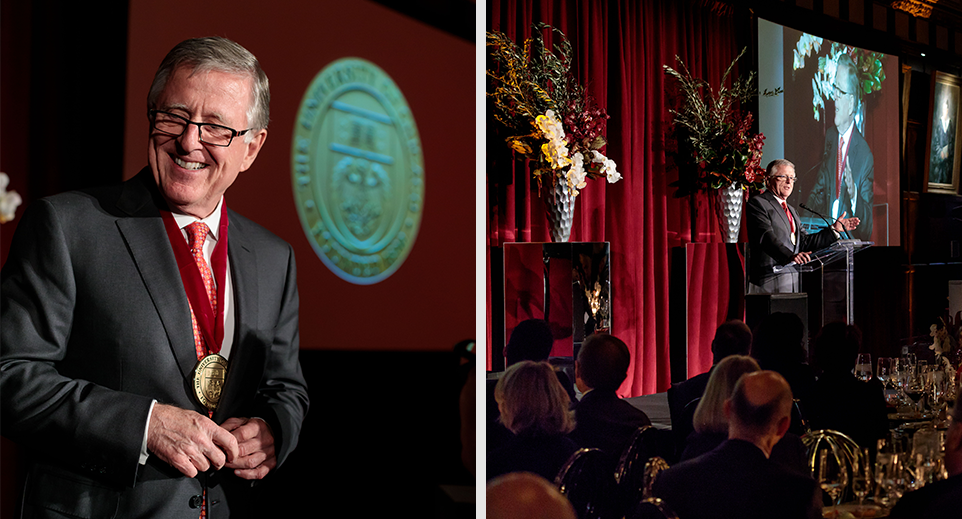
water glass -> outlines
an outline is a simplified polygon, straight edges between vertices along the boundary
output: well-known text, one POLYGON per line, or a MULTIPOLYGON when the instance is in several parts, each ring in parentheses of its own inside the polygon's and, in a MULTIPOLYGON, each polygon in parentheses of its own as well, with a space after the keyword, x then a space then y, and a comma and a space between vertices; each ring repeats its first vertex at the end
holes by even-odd
POLYGON ((892 373, 892 359, 888 357, 879 357, 877 360, 877 365, 876 376, 886 389, 889 387, 892 381, 891 377, 892 373))
POLYGON ((829 452, 828 448, 820 451, 819 455, 818 482, 822 490, 830 497, 833 507, 833 516, 837 516, 836 507, 842 492, 848 483, 848 472, 844 463, 837 463, 834 458, 830 461, 828 457, 829 452))
POLYGON ((869 465, 869 453, 868 449, 863 449, 861 464, 857 458, 853 467, 852 489, 858 500, 858 506, 857 511, 860 511, 866 497, 871 493, 873 480, 871 476, 871 471, 869 465))
POLYGON ((858 354, 855 369, 855 374, 858 379, 864 382, 868 382, 872 377, 872 367, 871 354, 865 353, 858 354))

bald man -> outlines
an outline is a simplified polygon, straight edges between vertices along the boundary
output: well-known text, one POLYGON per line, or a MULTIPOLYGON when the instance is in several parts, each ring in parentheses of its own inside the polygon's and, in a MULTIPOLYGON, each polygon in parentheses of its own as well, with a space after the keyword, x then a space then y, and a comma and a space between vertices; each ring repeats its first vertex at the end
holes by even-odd
POLYGON ((573 506, 558 490, 555 486, 542 477, 528 472, 506 474, 489 482, 486 489, 486 518, 491 519, 577 519, 573 506))
POLYGON ((788 470, 769 459, 772 448, 786 433, 791 421, 792 394, 789 385, 781 375, 772 371, 761 371, 747 374, 740 378, 731 397, 724 405, 729 421, 729 438, 713 451, 679 464, 658 475, 654 485, 654 494, 665 500, 678 515, 687 519, 712 518, 787 518, 812 519, 821 517, 821 492, 813 479, 788 470))

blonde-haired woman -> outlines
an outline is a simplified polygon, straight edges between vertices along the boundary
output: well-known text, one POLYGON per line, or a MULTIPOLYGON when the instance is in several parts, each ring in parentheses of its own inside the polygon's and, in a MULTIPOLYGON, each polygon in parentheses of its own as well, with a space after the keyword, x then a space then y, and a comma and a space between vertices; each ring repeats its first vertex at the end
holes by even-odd
POLYGON ((500 412, 502 424, 515 435, 504 446, 490 452, 487 457, 486 476, 488 480, 503 474, 522 471, 533 472, 552 482, 566 460, 579 448, 567 435, 575 426, 573 413, 569 409, 570 399, 557 377, 552 366, 546 362, 523 361, 509 366, 496 385, 495 396, 500 412))
MULTIPOLYGON (((743 375, 761 370, 757 362, 749 356, 735 355, 725 358, 713 369, 704 393, 696 408, 693 418, 694 432, 687 438, 685 448, 681 456, 682 461, 696 457, 712 450, 728 438, 728 421, 724 408, 725 401, 729 399, 739 378, 743 375)), ((805 448, 799 436, 788 433, 773 447, 770 459, 790 468, 808 474, 805 458, 805 448)))

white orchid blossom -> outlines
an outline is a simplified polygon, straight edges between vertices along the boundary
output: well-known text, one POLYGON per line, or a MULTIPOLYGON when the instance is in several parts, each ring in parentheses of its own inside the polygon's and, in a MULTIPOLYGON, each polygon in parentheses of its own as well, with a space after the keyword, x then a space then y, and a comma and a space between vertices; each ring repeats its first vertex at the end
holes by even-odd
POLYGON ((557 119, 555 112, 549 109, 544 115, 540 115, 536 117, 536 125, 541 131, 547 141, 541 148, 544 155, 551 165, 552 169, 559 169, 571 164, 571 160, 565 140, 565 133, 561 121, 557 119))
POLYGON ((572 164, 566 175, 569 187, 573 188, 575 196, 576 194, 587 185, 586 180, 587 174, 583 167, 584 159, 583 155, 579 152, 576 152, 572 158, 572 164))
POLYGON ((5 191, 10 181, 7 174, 0 172, 0 223, 6 223, 14 218, 16 209, 22 202, 21 196, 15 191, 5 191))
POLYGON ((614 183, 623 178, 622 177, 616 168, 617 168, 616 163, 598 151, 594 150, 592 153, 592 162, 598 163, 602 163, 601 173, 606 175, 607 181, 610 183, 614 183))

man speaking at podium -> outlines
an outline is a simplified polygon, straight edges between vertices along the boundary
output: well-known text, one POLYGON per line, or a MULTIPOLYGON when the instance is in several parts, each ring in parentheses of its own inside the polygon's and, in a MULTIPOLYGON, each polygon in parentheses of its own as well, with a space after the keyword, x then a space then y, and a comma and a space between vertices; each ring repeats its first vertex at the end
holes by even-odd
POLYGON ((797 213, 786 201, 793 191, 796 178, 794 163, 784 159, 776 159, 767 166, 767 189, 749 200, 747 207, 749 243, 749 269, 750 293, 789 293, 801 291, 798 273, 793 269, 776 274, 773 268, 785 266, 792 263, 803 264, 811 260, 811 253, 828 246, 838 240, 842 231, 855 229, 859 223, 858 217, 844 218, 845 213, 830 226, 811 236, 801 229, 797 213))

